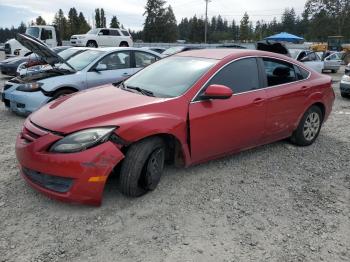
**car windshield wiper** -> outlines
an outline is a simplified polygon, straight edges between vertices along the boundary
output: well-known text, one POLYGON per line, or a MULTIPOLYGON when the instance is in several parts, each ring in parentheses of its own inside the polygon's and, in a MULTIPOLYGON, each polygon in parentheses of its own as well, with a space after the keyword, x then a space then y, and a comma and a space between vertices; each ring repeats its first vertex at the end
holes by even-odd
POLYGON ((148 90, 140 88, 141 87, 131 86, 126 86, 124 83, 122 84, 124 88, 129 89, 135 90, 144 95, 153 97, 155 96, 154 93, 148 90))

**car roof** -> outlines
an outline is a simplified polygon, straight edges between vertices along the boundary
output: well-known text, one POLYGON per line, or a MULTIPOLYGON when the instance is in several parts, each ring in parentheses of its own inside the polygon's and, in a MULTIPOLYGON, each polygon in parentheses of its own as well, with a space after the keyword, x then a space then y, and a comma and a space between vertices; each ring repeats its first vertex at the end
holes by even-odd
POLYGON ((142 48, 132 47, 105 47, 101 48, 90 48, 92 49, 99 50, 107 52, 122 51, 141 51, 146 52, 160 56, 160 54, 152 51, 152 50, 142 48))
POLYGON ((192 50, 179 53, 178 53, 173 56, 192 57, 214 59, 221 60, 229 57, 233 57, 252 56, 271 56, 284 59, 288 58, 287 56, 274 53, 270 52, 254 50, 246 49, 232 49, 224 48, 222 49, 206 49, 192 50))

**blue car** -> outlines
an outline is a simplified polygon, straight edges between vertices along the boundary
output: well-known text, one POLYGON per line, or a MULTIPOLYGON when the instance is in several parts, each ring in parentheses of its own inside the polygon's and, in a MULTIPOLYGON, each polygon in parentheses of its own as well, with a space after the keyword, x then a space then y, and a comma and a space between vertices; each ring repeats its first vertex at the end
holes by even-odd
POLYGON ((45 104, 62 96, 93 87, 105 84, 120 82, 132 75, 144 67, 160 59, 160 54, 152 51, 135 48, 122 47, 102 48, 97 48, 75 47, 70 49, 84 50, 73 57, 66 60, 51 50, 43 43, 39 40, 27 35, 18 34, 17 39, 21 44, 41 57, 46 61, 49 66, 37 72, 33 72, 29 75, 22 75, 10 80, 5 84, 2 96, 2 100, 7 108, 16 113, 25 116, 35 111, 45 104))

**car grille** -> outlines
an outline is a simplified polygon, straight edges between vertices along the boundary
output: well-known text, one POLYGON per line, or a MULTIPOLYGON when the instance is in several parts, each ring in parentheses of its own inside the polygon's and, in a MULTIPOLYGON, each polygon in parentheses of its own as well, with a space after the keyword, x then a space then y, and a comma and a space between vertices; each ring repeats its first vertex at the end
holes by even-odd
POLYGON ((24 127, 21 133, 21 138, 25 140, 28 143, 34 142, 36 139, 40 138, 40 135, 37 134, 31 131, 25 127, 24 127))
POLYGON ((10 44, 5 44, 4 48, 5 54, 11 54, 11 48, 10 44))
POLYGON ((71 37, 71 40, 76 40, 78 38, 76 37, 71 37))
POLYGON ((49 175, 45 174, 26 168, 23 167, 22 170, 24 175, 32 182, 44 188, 60 193, 65 193, 69 191, 73 183, 73 179, 49 175))

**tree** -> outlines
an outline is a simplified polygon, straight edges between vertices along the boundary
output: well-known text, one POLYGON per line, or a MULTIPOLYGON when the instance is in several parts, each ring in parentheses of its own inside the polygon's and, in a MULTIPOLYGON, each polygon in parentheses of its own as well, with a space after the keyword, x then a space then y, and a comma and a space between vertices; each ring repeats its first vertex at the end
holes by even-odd
POLYGON ((240 39, 241 41, 250 40, 251 38, 251 30, 250 25, 249 16, 246 12, 241 20, 240 27, 240 39))
POLYGON ((26 26, 23 21, 20 23, 20 25, 17 30, 19 34, 20 33, 25 33, 27 27, 26 26))
POLYGON ((62 39, 69 39, 70 36, 68 35, 67 26, 67 20, 63 13, 62 9, 59 9, 59 10, 55 15, 53 22, 53 23, 57 28, 57 29, 59 32, 62 39))
POLYGON ((100 28, 102 27, 101 25, 101 21, 100 12, 98 8, 96 9, 95 10, 95 26, 96 28, 100 28))
POLYGON ((101 27, 105 28, 106 26, 106 20, 105 13, 103 8, 101 8, 100 11, 101 27))
POLYGON ((110 23, 110 28, 119 28, 120 26, 120 24, 116 16, 113 16, 110 23))
POLYGON ((46 25, 46 21, 41 17, 43 16, 38 16, 35 21, 35 24, 38 25, 46 25))
POLYGON ((80 34, 84 34, 90 30, 91 28, 89 24, 87 22, 82 12, 80 12, 78 18, 79 24, 79 28, 78 33, 80 34))
POLYGON ((330 18, 330 22, 334 21, 335 27, 336 28, 335 33, 339 35, 344 33, 343 28, 344 30, 345 22, 349 20, 350 10, 350 0, 308 0, 305 7, 313 18, 318 15, 322 14, 323 18, 328 17, 330 18))
POLYGON ((295 34, 296 18, 296 14, 294 9, 293 8, 291 9, 286 8, 282 16, 282 31, 291 33, 295 34))
POLYGON ((166 10, 164 17, 163 15, 164 20, 163 24, 164 28, 162 37, 162 41, 167 42, 175 42, 178 38, 178 33, 177 22, 171 6, 169 6, 166 10))
POLYGON ((77 11, 74 7, 72 9, 71 7, 68 13, 68 19, 67 24, 68 29, 67 32, 69 38, 71 35, 79 33, 80 23, 77 11))
POLYGON ((164 29, 163 24, 165 12, 165 8, 164 7, 165 1, 161 0, 147 0, 145 11, 143 15, 146 16, 146 17, 144 25, 144 37, 145 41, 150 42, 154 42, 161 41, 162 35, 164 34, 163 27, 164 29))

